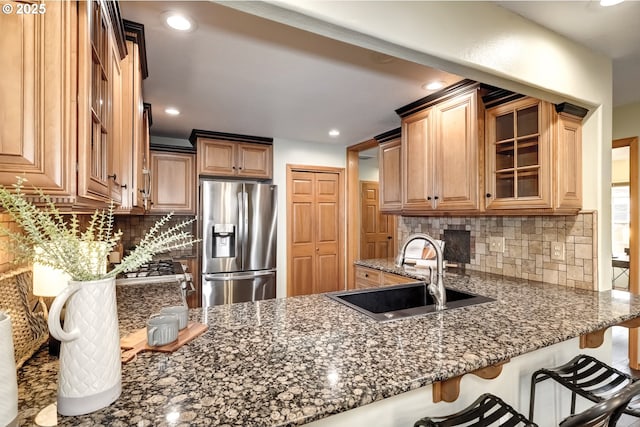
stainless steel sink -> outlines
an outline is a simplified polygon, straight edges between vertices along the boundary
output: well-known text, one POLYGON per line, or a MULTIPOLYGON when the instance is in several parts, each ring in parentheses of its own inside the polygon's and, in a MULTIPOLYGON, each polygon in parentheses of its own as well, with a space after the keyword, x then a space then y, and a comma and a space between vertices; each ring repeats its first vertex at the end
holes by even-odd
MULTIPOLYGON (((330 298, 356 310, 378 321, 388 321, 421 315, 436 312, 435 303, 424 282, 413 283, 369 289, 334 292, 325 295, 330 298)), ((445 288, 446 294, 446 310, 495 301, 494 299, 470 293, 445 288)))

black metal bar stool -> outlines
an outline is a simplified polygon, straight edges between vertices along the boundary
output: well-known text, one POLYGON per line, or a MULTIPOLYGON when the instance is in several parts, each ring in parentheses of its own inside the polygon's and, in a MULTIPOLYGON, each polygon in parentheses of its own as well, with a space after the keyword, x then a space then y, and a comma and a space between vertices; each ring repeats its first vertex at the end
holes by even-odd
MULTIPOLYGON (((538 370, 532 374, 529 414, 529 419, 533 420, 536 384, 551 378, 572 392, 571 401, 571 415, 575 414, 576 395, 579 395, 593 402, 598 403, 610 398, 618 392, 636 381, 634 378, 588 355, 578 355, 566 364, 553 368, 546 368, 538 370)), ((633 416, 640 417, 640 406, 635 404, 625 407, 623 412, 633 416)))
POLYGON ((615 426, 617 422, 629 404, 635 404, 631 402, 640 398, 640 380, 628 385, 620 391, 608 399, 576 415, 571 415, 560 423, 560 427, 593 427, 600 426, 604 427, 615 426))
POLYGON ((450 427, 463 425, 467 427, 485 427, 496 425, 507 427, 514 427, 518 426, 527 427, 538 427, 535 423, 531 422, 509 405, 497 396, 490 394, 483 394, 474 402, 469 406, 461 411, 447 416, 439 417, 425 417, 415 422, 414 427, 450 427))

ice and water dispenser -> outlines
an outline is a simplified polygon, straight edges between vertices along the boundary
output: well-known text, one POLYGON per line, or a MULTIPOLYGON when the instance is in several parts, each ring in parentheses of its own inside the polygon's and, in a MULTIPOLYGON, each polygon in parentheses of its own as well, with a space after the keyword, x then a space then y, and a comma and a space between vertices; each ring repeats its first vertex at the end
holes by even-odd
POLYGON ((213 227, 213 239, 212 258, 235 257, 235 241, 236 233, 234 224, 215 224, 213 227))

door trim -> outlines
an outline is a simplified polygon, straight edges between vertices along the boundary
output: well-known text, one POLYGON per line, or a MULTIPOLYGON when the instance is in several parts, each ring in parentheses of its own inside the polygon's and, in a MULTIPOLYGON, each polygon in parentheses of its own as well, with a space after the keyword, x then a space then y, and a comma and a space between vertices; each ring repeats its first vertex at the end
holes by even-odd
MULTIPOLYGON (((630 151, 629 158, 629 162, 630 224, 630 230, 635 232, 630 232, 629 243, 630 254, 629 259, 629 291, 634 294, 640 294, 639 273, 639 262, 640 240, 636 234, 639 229, 640 223, 639 191, 640 187, 638 180, 639 176, 638 165, 638 137, 631 137, 619 139, 612 141, 612 149, 629 146, 630 151)), ((629 328, 628 353, 630 368, 637 370, 640 369, 640 353, 638 347, 640 340, 640 336, 638 328, 629 328)))
POLYGON ((338 174, 339 198, 338 196, 339 208, 339 225, 338 236, 339 242, 338 246, 339 250, 338 256, 339 268, 339 289, 345 289, 345 271, 344 267, 345 251, 345 168, 340 168, 323 166, 303 165, 298 165, 286 164, 286 190, 287 210, 286 214, 287 238, 286 246, 287 254, 287 280, 287 297, 291 295, 292 266, 290 254, 291 254, 292 202, 292 188, 291 181, 293 172, 330 173, 338 174))
POLYGON ((360 242, 359 243, 360 235, 359 212, 360 207, 359 184, 359 152, 378 146, 378 140, 371 139, 366 141, 347 147, 346 151, 347 161, 347 232, 346 240, 347 254, 346 258, 347 284, 347 289, 355 289, 355 270, 354 263, 359 256, 360 242))

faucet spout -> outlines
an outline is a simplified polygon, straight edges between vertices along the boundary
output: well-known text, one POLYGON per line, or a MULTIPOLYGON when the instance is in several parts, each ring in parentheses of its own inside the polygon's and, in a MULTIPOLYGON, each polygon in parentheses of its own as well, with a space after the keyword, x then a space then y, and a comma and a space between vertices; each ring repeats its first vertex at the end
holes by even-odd
POLYGON ((437 311, 446 309, 446 294, 443 281, 444 273, 444 257, 442 248, 438 242, 432 237, 423 233, 417 233, 409 236, 403 245, 396 260, 396 266, 401 267, 404 265, 406 249, 411 242, 418 239, 426 240, 432 245, 436 253, 436 265, 435 284, 434 281, 433 274, 430 274, 430 282, 428 286, 428 290, 432 295, 435 301, 435 307, 437 311))

